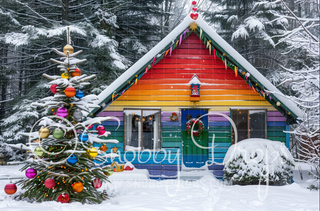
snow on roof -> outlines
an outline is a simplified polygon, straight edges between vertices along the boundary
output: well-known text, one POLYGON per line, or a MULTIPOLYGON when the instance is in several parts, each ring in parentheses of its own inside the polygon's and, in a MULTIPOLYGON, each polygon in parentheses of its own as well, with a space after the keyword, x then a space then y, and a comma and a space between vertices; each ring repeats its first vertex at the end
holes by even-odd
POLYGON ((195 73, 192 78, 189 82, 188 84, 201 84, 200 80, 199 79, 195 73))
POLYGON ((164 46, 174 42, 175 38, 181 34, 186 28, 188 28, 190 23, 194 22, 216 42, 227 54, 232 55, 233 59, 235 60, 244 68, 255 78, 269 91, 278 99, 288 108, 296 115, 301 119, 303 115, 301 111, 296 104, 286 97, 269 81, 254 67, 242 56, 231 46, 221 37, 204 21, 200 15, 198 16, 197 20, 192 20, 189 13, 180 24, 172 31, 161 41, 139 60, 126 71, 109 86, 103 91, 98 95, 99 99, 98 103, 101 105, 105 99, 109 97, 117 88, 128 81, 132 75, 134 75, 140 68, 146 64, 162 51, 164 46))

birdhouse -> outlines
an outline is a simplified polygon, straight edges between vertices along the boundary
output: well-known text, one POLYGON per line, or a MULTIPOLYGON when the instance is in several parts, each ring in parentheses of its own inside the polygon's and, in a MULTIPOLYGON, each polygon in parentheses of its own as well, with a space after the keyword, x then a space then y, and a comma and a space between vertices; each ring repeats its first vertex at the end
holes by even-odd
POLYGON ((124 164, 118 164, 118 163, 114 161, 111 165, 111 167, 112 167, 114 172, 120 172, 124 171, 124 164))
POLYGON ((191 88, 190 102, 191 101, 200 101, 200 85, 201 83, 198 78, 196 74, 191 78, 191 79, 189 83, 191 88))

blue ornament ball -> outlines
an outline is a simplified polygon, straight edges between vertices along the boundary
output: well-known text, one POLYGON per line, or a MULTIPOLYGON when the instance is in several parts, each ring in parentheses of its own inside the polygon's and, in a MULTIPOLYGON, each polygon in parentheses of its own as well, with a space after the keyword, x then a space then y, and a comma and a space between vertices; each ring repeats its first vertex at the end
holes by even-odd
POLYGON ((89 141, 88 140, 89 138, 87 134, 83 134, 83 133, 79 135, 79 140, 83 142, 89 141))
POLYGON ((72 154, 67 160, 67 162, 71 165, 72 165, 78 162, 78 160, 76 156, 72 154))
POLYGON ((78 98, 83 98, 84 97, 84 93, 80 90, 77 91, 75 96, 78 98))

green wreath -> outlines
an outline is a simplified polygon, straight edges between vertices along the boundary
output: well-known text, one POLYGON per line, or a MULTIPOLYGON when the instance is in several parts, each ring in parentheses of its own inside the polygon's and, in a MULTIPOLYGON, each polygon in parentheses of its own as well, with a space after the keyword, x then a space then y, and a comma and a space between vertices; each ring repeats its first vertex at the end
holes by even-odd
POLYGON ((172 113, 170 117, 170 120, 173 121, 177 121, 178 120, 178 116, 177 113, 173 112, 172 113))
POLYGON ((186 124, 186 130, 188 134, 191 134, 191 129, 194 123, 195 124, 196 124, 193 129, 193 135, 197 137, 201 137, 202 134, 204 129, 204 125, 202 121, 200 120, 197 121, 197 123, 195 118, 192 119, 190 119, 186 124))

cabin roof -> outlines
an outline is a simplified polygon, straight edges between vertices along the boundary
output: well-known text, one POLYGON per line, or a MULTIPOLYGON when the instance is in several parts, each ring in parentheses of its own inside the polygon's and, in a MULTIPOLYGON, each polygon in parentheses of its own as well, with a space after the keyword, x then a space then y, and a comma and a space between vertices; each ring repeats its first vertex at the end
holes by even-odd
POLYGON ((195 21, 188 14, 181 23, 153 48, 112 83, 103 91, 99 95, 99 100, 98 102, 101 107, 100 109, 96 109, 91 112, 91 115, 96 115, 109 105, 128 89, 145 74, 171 50, 169 49, 173 46, 172 51, 183 38, 189 30, 189 25, 194 22, 196 27, 195 31, 199 33, 201 38, 210 49, 214 50, 217 56, 225 61, 227 65, 236 71, 240 70, 239 74, 245 81, 245 76, 240 73, 242 71, 250 74, 250 80, 248 81, 251 87, 253 87, 260 93, 266 94, 272 96, 264 98, 286 117, 288 123, 292 123, 296 122, 296 119, 302 119, 302 112, 294 102, 289 99, 280 91, 241 55, 221 37, 204 21, 200 15, 195 21), (277 101, 281 103, 281 107, 276 105, 277 101))

